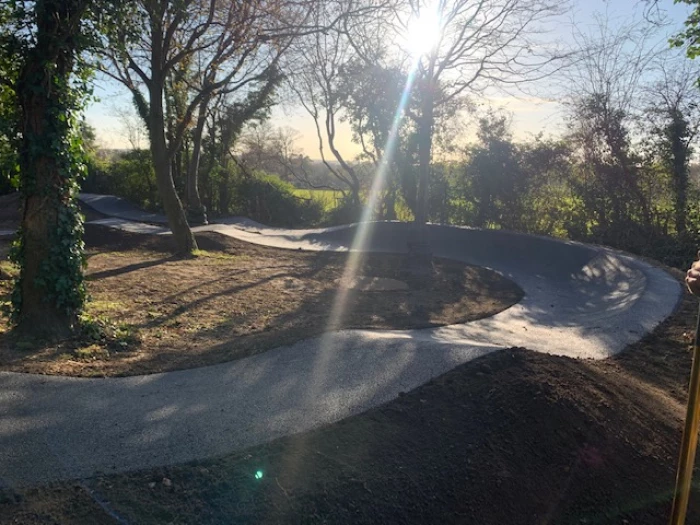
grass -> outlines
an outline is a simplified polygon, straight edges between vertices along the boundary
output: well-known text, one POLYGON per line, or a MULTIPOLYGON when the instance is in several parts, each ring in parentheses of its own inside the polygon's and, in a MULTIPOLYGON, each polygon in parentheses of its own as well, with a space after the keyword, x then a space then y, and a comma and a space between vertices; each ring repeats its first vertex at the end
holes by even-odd
MULTIPOLYGON (((115 237, 115 246, 90 250, 86 279, 90 300, 86 306, 80 337, 62 344, 25 348, 17 344, 6 320, 0 320, 0 369, 24 372, 87 376, 113 376, 143 374, 196 367, 234 360, 316 336, 328 329, 328 316, 340 283, 347 255, 300 252, 257 247, 215 234, 198 235, 202 248, 194 258, 176 259, 165 250, 168 240, 113 231, 105 234, 115 237), (150 243, 163 243, 162 249, 150 243)), ((372 328, 407 329, 458 323, 492 315, 519 300, 522 292, 512 283, 487 270, 436 259, 433 286, 421 290, 361 291, 350 293, 348 311, 339 328, 372 328)), ((366 258, 362 276, 400 280, 401 256, 374 254, 366 258)), ((0 281, 0 302, 8 299, 10 280, 0 281)))
POLYGON ((317 201, 321 205, 324 212, 330 212, 338 206, 343 195, 341 191, 336 190, 316 189, 303 189, 297 188, 292 191, 294 195, 302 199, 311 199, 317 201))
MULTIPOLYGON (((293 190, 294 195, 303 199, 312 199, 320 203, 325 214, 329 213, 339 206, 343 195, 341 191, 336 190, 314 189, 301 189, 297 188, 293 190)), ((414 218, 413 214, 403 199, 399 197, 396 202, 395 207, 397 219, 404 222, 411 222, 414 218)), ((366 199, 366 195, 362 198, 366 199)))

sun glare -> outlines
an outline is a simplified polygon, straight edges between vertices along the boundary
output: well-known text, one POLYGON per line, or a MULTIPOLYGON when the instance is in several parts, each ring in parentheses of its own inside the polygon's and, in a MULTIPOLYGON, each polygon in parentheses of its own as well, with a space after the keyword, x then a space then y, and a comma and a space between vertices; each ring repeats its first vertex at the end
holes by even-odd
POLYGON ((406 36, 408 46, 411 52, 415 56, 421 56, 431 51, 438 43, 441 31, 441 23, 439 15, 437 11, 433 9, 425 9, 420 14, 415 16, 409 21, 406 36))

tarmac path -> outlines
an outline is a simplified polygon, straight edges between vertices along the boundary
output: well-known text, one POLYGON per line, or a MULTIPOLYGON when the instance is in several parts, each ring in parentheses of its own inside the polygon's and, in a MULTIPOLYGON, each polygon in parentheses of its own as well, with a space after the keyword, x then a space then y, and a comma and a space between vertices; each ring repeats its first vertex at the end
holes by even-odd
MULTIPOLYGON (((221 455, 328 424, 386 402, 463 363, 492 352, 517 346, 535 351, 581 359, 604 359, 618 352, 653 329, 674 311, 682 290, 677 281, 661 269, 611 249, 515 233, 429 225, 433 254, 496 270, 522 287, 526 294, 521 302, 492 317, 464 324, 421 330, 342 330, 236 361, 202 368, 126 378, 87 379, 0 372, 0 486, 19 487, 177 463, 221 455)), ((224 223, 193 228, 214 231, 256 244, 291 249, 348 251, 359 226, 355 225, 317 230, 285 230, 266 227, 248 219, 232 218, 224 223)), ((111 218, 93 222, 125 230, 168 235, 157 215, 143 213, 115 197, 83 194, 81 200, 111 218)), ((408 225, 400 223, 369 223, 366 250, 400 252, 405 250, 408 225)))

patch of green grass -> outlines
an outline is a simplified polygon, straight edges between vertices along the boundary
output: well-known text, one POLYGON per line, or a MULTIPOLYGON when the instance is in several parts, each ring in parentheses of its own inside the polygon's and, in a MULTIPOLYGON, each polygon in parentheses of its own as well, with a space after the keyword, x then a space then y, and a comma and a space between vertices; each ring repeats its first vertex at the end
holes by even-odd
MULTIPOLYGON (((318 189, 301 189, 297 188, 293 190, 293 194, 298 197, 304 199, 312 199, 320 203, 325 214, 335 209, 340 203, 343 195, 341 191, 336 190, 318 189)), ((396 201, 395 207, 398 220, 408 222, 412 221, 414 217, 410 209, 401 196, 399 196, 396 201)), ((365 194, 362 198, 366 198, 365 194)))
POLYGON ((302 189, 296 188, 292 191, 294 195, 302 199, 312 199, 318 202, 322 207, 324 212, 328 212, 336 208, 342 198, 342 192, 337 190, 315 189, 302 189))
POLYGON ((126 306, 123 302, 119 301, 99 300, 92 300, 88 302, 87 309, 90 314, 98 314, 106 312, 122 310, 126 308, 126 306))
POLYGON ((19 273, 19 268, 8 260, 0 260, 0 274, 4 274, 8 276, 13 279, 17 277, 19 273))
POLYGON ((80 316, 80 326, 83 339, 102 345, 112 347, 116 350, 125 350, 139 342, 139 336, 137 331, 132 327, 125 323, 116 323, 104 315, 97 315, 85 313, 80 316))
POLYGON ((248 259, 250 257, 243 255, 235 255, 217 251, 215 252, 204 250, 198 250, 193 251, 193 255, 197 257, 215 260, 225 260, 227 261, 248 259))
POLYGON ((77 349, 73 352, 74 357, 83 360, 89 360, 104 359, 109 357, 109 353, 107 349, 97 344, 93 344, 86 347, 82 347, 77 349))

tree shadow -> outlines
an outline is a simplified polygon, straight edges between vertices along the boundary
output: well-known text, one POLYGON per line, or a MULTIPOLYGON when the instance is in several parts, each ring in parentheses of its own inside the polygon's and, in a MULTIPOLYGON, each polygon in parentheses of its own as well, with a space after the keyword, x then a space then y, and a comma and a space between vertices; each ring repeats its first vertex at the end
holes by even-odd
POLYGON ((113 277, 140 270, 150 268, 161 265, 168 262, 178 260, 180 259, 174 256, 170 256, 168 257, 131 264, 124 266, 107 270, 86 274, 85 279, 87 281, 94 281, 111 277, 113 277))

